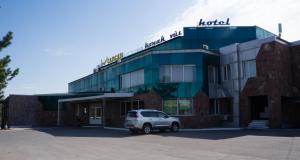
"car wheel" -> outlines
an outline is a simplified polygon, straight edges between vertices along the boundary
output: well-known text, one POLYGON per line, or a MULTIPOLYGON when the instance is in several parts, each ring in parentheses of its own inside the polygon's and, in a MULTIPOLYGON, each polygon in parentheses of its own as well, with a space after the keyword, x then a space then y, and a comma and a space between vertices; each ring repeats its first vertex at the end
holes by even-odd
POLYGON ((146 124, 143 126, 143 132, 146 134, 150 134, 152 129, 151 126, 152 125, 146 124))
POLYGON ((174 132, 178 132, 179 130, 179 124, 177 123, 173 123, 171 127, 171 131, 174 132))

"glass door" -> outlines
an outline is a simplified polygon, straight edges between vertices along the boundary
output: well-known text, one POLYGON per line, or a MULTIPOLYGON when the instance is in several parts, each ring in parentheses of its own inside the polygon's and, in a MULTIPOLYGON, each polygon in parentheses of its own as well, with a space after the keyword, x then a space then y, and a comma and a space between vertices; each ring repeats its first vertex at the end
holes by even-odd
POLYGON ((94 125, 101 125, 102 123, 102 107, 98 104, 92 104, 91 106, 90 104, 89 115, 89 124, 94 125))

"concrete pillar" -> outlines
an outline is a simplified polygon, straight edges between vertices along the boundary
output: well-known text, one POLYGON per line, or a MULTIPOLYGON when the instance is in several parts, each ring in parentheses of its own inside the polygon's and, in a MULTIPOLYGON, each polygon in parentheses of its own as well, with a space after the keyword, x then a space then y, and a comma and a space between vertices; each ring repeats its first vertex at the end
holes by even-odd
POLYGON ((103 122, 102 120, 103 126, 104 128, 106 125, 106 114, 105 116, 106 108, 106 101, 105 97, 102 101, 102 109, 103 107, 102 112, 102 116, 103 122))
POLYGON ((62 124, 60 123, 61 119, 60 117, 61 111, 61 102, 58 102, 57 116, 57 126, 60 126, 62 124))
POLYGON ((240 107, 239 100, 240 102, 239 94, 238 92, 234 92, 233 99, 232 110, 233 108, 233 127, 240 127, 240 107))

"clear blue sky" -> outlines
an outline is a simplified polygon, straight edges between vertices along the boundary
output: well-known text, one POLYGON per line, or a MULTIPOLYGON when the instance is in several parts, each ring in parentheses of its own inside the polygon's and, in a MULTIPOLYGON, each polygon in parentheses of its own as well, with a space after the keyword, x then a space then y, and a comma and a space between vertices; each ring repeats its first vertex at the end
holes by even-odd
POLYGON ((116 54, 116 53, 129 51, 140 47, 148 37, 156 32, 166 25, 171 23, 174 18, 182 13, 188 7, 192 5, 196 1, 190 0, 153 0, 149 1, 133 0, 114 0, 110 1, 94 0, 0 0, 0 37, 4 36, 9 31, 14 32, 14 38, 11 45, 6 49, 1 52, 1 57, 7 54, 11 55, 12 62, 10 66, 13 68, 20 67, 20 74, 10 82, 6 90, 6 95, 13 94, 27 94, 56 93, 67 92, 67 83, 86 75, 92 73, 92 69, 99 63, 101 59, 116 54))
POLYGON ((226 0, 210 0, 140 0, 0 0, 0 36, 4 36, 9 31, 14 31, 14 38, 10 47, 2 51, 0 56, 11 55, 11 68, 20 67, 20 74, 10 82, 6 90, 6 95, 13 94, 34 94, 67 92, 67 83, 92 73, 93 69, 101 60, 121 52, 127 52, 142 46, 145 42, 163 35, 167 36, 175 30, 181 30, 183 26, 195 26, 200 18, 210 20, 230 18, 231 25, 257 25, 272 32, 277 34, 277 23, 283 23, 283 31, 282 38, 291 41, 300 40, 299 30, 300 24, 300 0, 226 0))

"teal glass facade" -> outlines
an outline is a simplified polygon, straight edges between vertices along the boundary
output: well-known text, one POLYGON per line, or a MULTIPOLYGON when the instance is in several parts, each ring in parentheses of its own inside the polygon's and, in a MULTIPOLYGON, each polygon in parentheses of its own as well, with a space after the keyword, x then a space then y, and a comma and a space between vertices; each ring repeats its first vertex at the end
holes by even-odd
POLYGON ((158 45, 133 54, 123 58, 121 62, 117 63, 117 62, 105 66, 99 71, 82 78, 69 83, 69 93, 96 92, 139 92, 159 87, 162 83, 160 80, 160 65, 191 65, 195 66, 195 77, 192 82, 172 83, 169 84, 176 88, 168 97, 186 98, 196 96, 194 95, 200 91, 208 93, 207 70, 207 65, 219 65, 219 58, 217 51, 220 47, 235 43, 239 43, 272 36, 273 34, 258 27, 254 26, 248 27, 188 27, 184 28, 184 36, 175 38, 158 45), (128 88, 122 88, 121 84, 122 84, 121 76, 128 73, 143 69, 144 73, 144 84, 128 88), (210 51, 202 50, 202 45, 207 45, 210 51))

